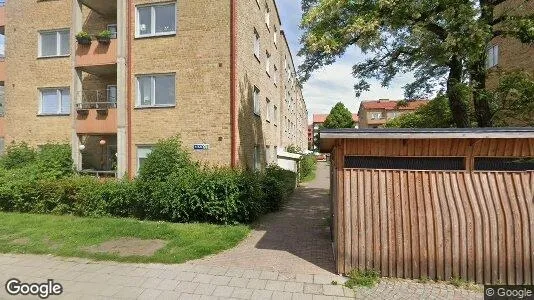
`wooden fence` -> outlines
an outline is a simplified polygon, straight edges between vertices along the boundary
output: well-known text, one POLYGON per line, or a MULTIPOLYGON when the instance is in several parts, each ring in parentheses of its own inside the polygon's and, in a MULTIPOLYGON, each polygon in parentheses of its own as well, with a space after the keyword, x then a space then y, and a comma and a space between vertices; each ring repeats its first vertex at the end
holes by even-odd
POLYGON ((334 236, 337 267, 340 273, 346 273, 355 268, 366 269, 373 268, 379 270, 383 276, 410 278, 426 278, 444 280, 458 278, 483 283, 534 284, 534 172, 473 172, 340 169, 333 179, 334 236), (336 180, 339 175, 343 180, 336 180))

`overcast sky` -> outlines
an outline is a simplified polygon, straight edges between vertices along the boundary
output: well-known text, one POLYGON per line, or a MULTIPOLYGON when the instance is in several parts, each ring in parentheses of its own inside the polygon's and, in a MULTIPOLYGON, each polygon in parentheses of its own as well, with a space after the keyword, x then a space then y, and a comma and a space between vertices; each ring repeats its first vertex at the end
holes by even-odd
MULTIPOLYGON (((371 82, 371 88, 369 92, 363 93, 361 97, 356 99, 353 86, 358 81, 351 75, 352 67, 355 63, 363 60, 364 56, 358 49, 352 48, 340 59, 336 63, 315 72, 309 81, 303 86, 303 92, 309 113, 309 117, 315 113, 328 113, 335 103, 341 101, 352 111, 356 114, 360 101, 364 100, 385 99, 403 99, 403 86, 410 80, 410 76, 402 76, 393 81, 389 88, 382 88, 379 82, 371 82)), ((297 54, 300 47, 299 40, 300 42, 301 31, 299 27, 302 12, 301 9, 300 0, 276 0, 281 17, 282 23, 282 27, 286 33, 289 41, 291 50, 297 67, 302 60, 297 54)))

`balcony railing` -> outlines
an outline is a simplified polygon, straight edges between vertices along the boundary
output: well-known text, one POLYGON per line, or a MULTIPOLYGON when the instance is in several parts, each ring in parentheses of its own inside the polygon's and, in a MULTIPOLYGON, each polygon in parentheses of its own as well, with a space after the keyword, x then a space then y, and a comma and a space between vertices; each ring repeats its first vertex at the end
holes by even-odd
POLYGON ((104 44, 95 40, 91 41, 91 45, 82 45, 78 44, 76 47, 76 67, 81 68, 90 73, 97 74, 105 74, 112 72, 116 68, 117 58, 117 40, 112 38, 109 44, 104 44))
POLYGON ((116 88, 109 88, 105 90, 85 90, 78 92, 78 99, 82 99, 82 103, 77 104, 80 109, 95 109, 116 108, 117 96, 117 92, 116 88))
POLYGON ((117 111, 116 94, 115 90, 109 89, 107 90, 97 90, 91 91, 89 90, 81 91, 78 98, 82 100, 82 103, 76 103, 77 117, 76 127, 79 134, 113 134, 117 132, 117 111))

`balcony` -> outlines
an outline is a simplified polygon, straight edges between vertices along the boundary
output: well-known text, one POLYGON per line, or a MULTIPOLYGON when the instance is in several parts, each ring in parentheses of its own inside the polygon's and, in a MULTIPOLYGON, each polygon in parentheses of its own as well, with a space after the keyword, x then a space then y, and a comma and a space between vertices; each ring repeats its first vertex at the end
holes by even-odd
POLYGON ((79 0, 79 2, 97 13, 106 17, 111 17, 116 16, 117 12, 117 1, 113 0, 114 1, 104 0, 79 0))
POLYGON ((109 91, 83 91, 81 95, 82 102, 76 105, 77 116, 76 127, 76 132, 79 134, 117 134, 117 107, 115 94, 111 95, 109 91))
POLYGON ((82 45, 78 44, 76 48, 76 59, 75 66, 90 74, 101 75, 111 74, 116 72, 117 54, 117 39, 112 39, 108 45, 97 41, 92 41, 90 45, 82 45))

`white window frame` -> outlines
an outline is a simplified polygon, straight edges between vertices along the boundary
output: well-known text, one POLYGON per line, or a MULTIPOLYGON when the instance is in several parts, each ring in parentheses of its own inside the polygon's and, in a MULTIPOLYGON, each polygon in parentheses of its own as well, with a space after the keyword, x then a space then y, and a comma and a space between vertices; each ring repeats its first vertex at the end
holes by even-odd
POLYGON ((279 77, 278 74, 278 70, 276 64, 274 64, 273 67, 273 81, 275 86, 278 86, 279 77))
POLYGON ((176 86, 177 88, 176 79, 176 73, 165 73, 161 74, 144 74, 136 76, 136 86, 137 84, 136 91, 137 93, 135 107, 138 108, 154 108, 171 107, 175 107, 177 103, 177 99, 176 86), (175 95, 174 104, 155 104, 156 98, 156 94, 155 81, 156 77, 164 77, 167 76, 173 76, 174 80, 175 95), (151 77, 151 105, 142 105, 140 88, 139 79, 143 77, 151 77))
POLYGON ((254 86, 253 89, 253 110, 255 115, 260 116, 261 116, 261 110, 260 89, 256 86, 254 86))
POLYGON ((371 113, 371 119, 373 120, 377 120, 382 119, 382 113, 380 112, 375 112, 371 113))
POLYGON ((266 53, 266 71, 267 75, 271 76, 270 71, 271 67, 270 66, 271 62, 270 61, 271 55, 267 50, 266 53))
POLYGON ((117 24, 108 24, 107 26, 107 30, 111 32, 112 32, 112 34, 111 38, 113 39, 117 39, 118 29, 117 24), (112 31, 111 28, 114 28, 115 30, 115 32, 112 31))
POLYGON ((177 4, 175 0, 174 2, 170 2, 154 3, 138 5, 136 6, 135 35, 136 38, 154 37, 161 36, 165 36, 174 35, 177 33, 178 19, 177 8, 177 4), (156 33, 156 18, 155 7, 160 6, 166 6, 171 4, 174 6, 175 20, 174 31, 156 33), (148 7, 151 9, 151 33, 147 34, 141 34, 139 26, 139 8, 145 8, 148 7))
POLYGON ((118 89, 117 85, 109 85, 107 86, 106 95, 106 100, 111 103, 117 103, 118 93, 118 89), (115 101, 110 101, 110 90, 113 88, 115 88, 115 95, 116 93, 115 101))
POLYGON ((39 88, 39 108, 38 115, 43 116, 67 116, 71 114, 72 106, 72 95, 70 95, 70 91, 70 87, 53 87, 49 88, 39 88), (56 92, 57 99, 58 104, 58 108, 57 112, 53 113, 43 113, 43 91, 53 91, 55 90, 56 92), (70 100, 69 111, 67 112, 62 112, 63 102, 62 91, 66 91, 65 90, 69 91, 70 100))
POLYGON ((255 28, 254 30, 254 55, 258 60, 258 61, 260 60, 261 46, 261 41, 260 36, 257 30, 255 28))
POLYGON ((274 28, 274 32, 273 37, 275 47, 277 46, 278 38, 278 30, 275 24, 274 28))
POLYGON ((63 28, 61 29, 47 30, 39 31, 38 34, 38 57, 41 58, 68 57, 71 55, 70 38, 70 29, 68 28, 63 28), (42 34, 45 33, 56 33, 56 55, 48 55, 46 56, 42 55, 42 34), (64 54, 60 54, 61 48, 61 42, 60 33, 62 32, 67 32, 69 37, 69 42, 68 53, 64 54))
POLYGON ((254 148, 253 158, 254 168, 255 171, 260 171, 261 169, 261 158, 260 147, 259 145, 255 145, 254 148))
POLYGON ((492 45, 487 48, 486 53, 487 51, 487 56, 486 65, 487 69, 494 68, 492 67, 498 66, 499 62, 499 46, 497 43, 496 45, 492 45))
POLYGON ((278 124, 278 108, 275 104, 273 107, 273 122, 276 127, 278 124))
POLYGON ((271 112, 272 114, 271 110, 272 104, 270 99, 268 98, 266 98, 266 108, 267 112, 266 116, 266 120, 269 124, 271 121, 271 112))
POLYGON ((266 8, 265 15, 265 23, 269 31, 270 29, 270 9, 266 1, 265 6, 265 10, 266 8))
POLYGON ((140 168, 141 167, 140 160, 142 158, 146 159, 152 152, 154 147, 153 145, 137 145, 136 154, 136 169, 137 167, 136 173, 139 174, 140 168), (140 152, 147 153, 142 157, 141 158, 140 152))

